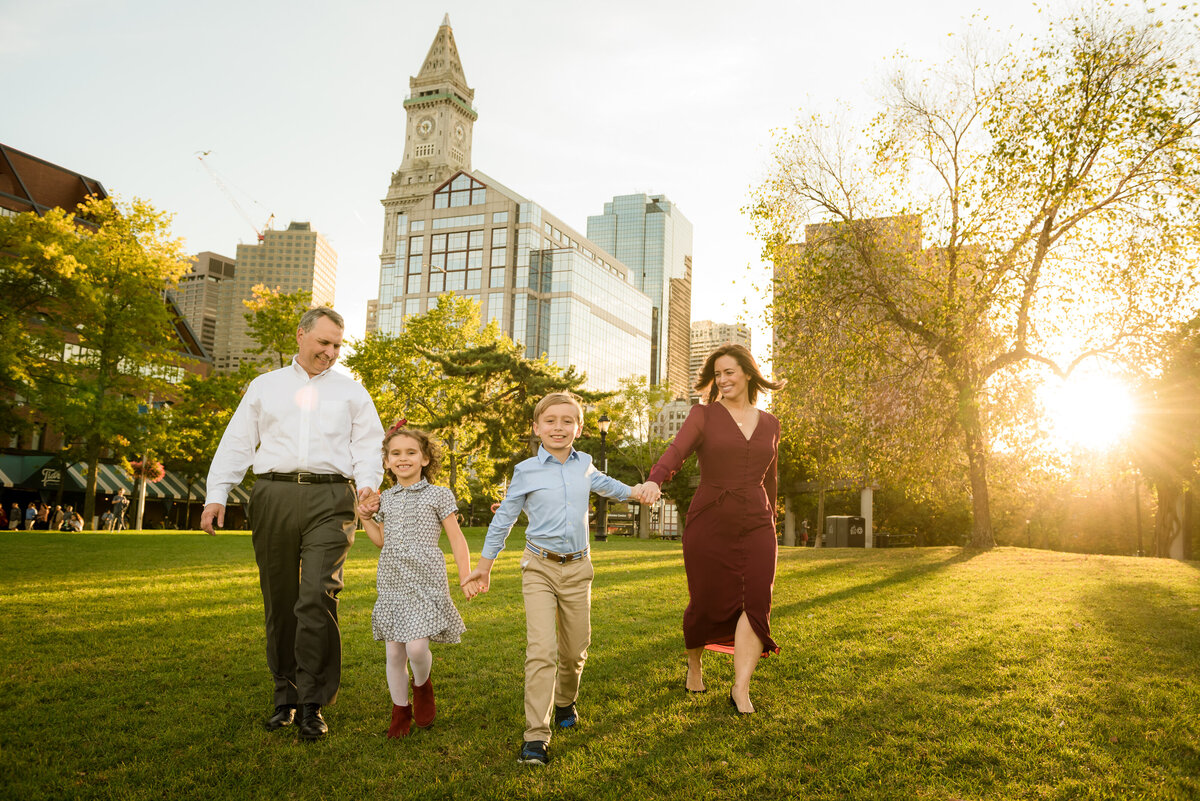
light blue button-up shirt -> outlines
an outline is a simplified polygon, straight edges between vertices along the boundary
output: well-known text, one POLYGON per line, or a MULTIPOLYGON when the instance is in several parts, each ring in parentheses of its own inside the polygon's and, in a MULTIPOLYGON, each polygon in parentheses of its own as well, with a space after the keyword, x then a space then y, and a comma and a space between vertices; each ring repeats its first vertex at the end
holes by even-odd
POLYGON ((591 456, 572 449, 565 463, 561 463, 543 447, 539 446, 538 455, 525 460, 517 465, 507 492, 490 525, 481 551, 483 557, 494 560, 504 547, 508 536, 521 511, 525 511, 529 521, 526 531, 526 543, 561 554, 578 552, 588 548, 588 525, 590 493, 594 492, 617 501, 626 501, 630 496, 631 488, 599 471, 593 464, 591 456))

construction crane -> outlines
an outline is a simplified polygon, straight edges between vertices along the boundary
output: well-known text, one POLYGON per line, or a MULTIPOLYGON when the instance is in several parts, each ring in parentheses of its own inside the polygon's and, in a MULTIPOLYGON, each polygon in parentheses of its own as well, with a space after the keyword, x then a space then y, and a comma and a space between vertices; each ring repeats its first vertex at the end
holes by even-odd
POLYGON ((205 151, 197 151, 195 155, 212 179, 226 196, 237 211, 254 231, 259 242, 264 241, 264 231, 271 229, 275 214, 270 214, 265 225, 260 229, 245 210, 222 178, 206 159, 213 151, 209 150, 205 151))

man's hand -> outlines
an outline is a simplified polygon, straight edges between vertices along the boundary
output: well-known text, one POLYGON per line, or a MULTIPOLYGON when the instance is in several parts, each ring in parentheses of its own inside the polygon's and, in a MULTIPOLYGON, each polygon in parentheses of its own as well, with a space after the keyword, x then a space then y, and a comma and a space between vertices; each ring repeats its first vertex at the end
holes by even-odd
POLYGON ((206 505, 203 510, 200 521, 200 525, 201 529, 210 535, 215 535, 214 526, 214 520, 217 526, 223 527, 225 506, 218 503, 212 503, 206 505))
POLYGON ((358 511, 361 518, 371 518, 378 512, 380 505, 380 495, 374 488, 365 487, 357 491, 358 502, 358 511))

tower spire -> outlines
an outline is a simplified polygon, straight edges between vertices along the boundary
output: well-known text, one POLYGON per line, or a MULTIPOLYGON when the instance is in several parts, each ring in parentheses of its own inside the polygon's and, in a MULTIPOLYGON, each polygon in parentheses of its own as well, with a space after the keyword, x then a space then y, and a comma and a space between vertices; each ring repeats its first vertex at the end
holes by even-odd
POLYGON ((433 89, 448 90, 458 95, 469 104, 473 99, 473 90, 468 87, 450 24, 449 15, 446 13, 433 41, 418 75, 410 79, 410 87, 414 95, 433 89))

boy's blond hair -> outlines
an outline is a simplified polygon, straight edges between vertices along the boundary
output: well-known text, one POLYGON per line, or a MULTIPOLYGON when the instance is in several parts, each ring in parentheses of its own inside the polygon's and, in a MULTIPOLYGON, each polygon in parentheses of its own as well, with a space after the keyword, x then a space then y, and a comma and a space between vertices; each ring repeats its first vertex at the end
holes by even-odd
POLYGON ((584 412, 580 399, 574 395, 568 392, 555 392, 544 396, 536 405, 534 411, 534 422, 536 423, 547 408, 555 405, 564 404, 572 404, 576 409, 579 417, 578 422, 579 426, 583 425, 584 412))

